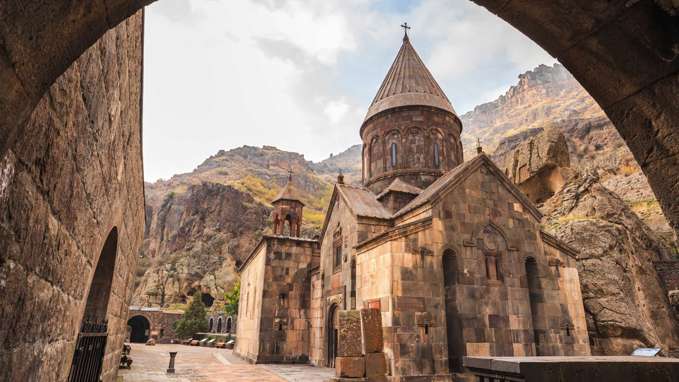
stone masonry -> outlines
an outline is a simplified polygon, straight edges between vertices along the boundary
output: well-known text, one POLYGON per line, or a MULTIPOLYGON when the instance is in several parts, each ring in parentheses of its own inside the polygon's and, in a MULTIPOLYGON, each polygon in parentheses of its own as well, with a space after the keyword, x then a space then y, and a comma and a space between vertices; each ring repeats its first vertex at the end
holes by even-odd
POLYGON ((133 273, 143 238, 144 211, 141 142, 141 97, 143 16, 140 12, 107 33, 67 69, 42 97, 16 141, 0 159, 0 295, 0 381, 63 381, 67 379, 79 330, 84 317, 89 294, 103 304, 96 313, 108 320, 108 335, 102 375, 104 381, 114 381, 127 326, 127 312, 134 282, 133 273), (109 279, 98 277, 94 272, 105 253, 112 256, 106 258, 109 279), (106 252, 105 243, 112 244, 106 252))

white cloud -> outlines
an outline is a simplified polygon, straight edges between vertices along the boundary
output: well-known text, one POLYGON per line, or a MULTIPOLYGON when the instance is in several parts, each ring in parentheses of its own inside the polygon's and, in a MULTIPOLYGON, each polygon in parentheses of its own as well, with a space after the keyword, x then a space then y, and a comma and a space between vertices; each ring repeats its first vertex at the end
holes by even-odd
POLYGON ((350 105, 343 100, 332 100, 327 103, 323 110, 325 114, 329 120, 332 124, 337 124, 346 116, 350 109, 350 105))
POLYGON ((303 153, 310 159, 319 160, 360 141, 358 131, 368 106, 400 44, 400 23, 406 20, 413 25, 413 42, 455 106, 462 112, 487 99, 482 98, 514 82, 518 73, 549 60, 549 56, 520 34, 488 12, 466 0, 405 2, 405 9, 393 9, 391 0, 241 0, 219 1, 195 0, 163 0, 150 6, 146 12, 144 108, 144 145, 145 179, 152 180, 191 170, 208 156, 220 150, 245 145, 270 145, 303 153))

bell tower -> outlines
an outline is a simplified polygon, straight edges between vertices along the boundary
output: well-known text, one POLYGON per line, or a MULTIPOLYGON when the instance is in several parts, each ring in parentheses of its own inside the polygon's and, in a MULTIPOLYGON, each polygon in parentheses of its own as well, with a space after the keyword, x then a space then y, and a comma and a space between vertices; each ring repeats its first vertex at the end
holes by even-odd
POLYGON ((272 202, 274 209, 272 213, 273 229, 274 235, 296 237, 300 237, 301 233, 301 229, 304 203, 299 198, 292 181, 292 171, 289 171, 287 183, 277 196, 272 202))
POLYGON ((407 32, 410 27, 404 24, 405 33, 402 45, 394 61, 369 108, 360 130, 363 146, 363 184, 376 193, 380 193, 397 179, 416 187, 424 189, 440 176, 463 162, 461 139, 462 125, 452 105, 411 44, 407 32))

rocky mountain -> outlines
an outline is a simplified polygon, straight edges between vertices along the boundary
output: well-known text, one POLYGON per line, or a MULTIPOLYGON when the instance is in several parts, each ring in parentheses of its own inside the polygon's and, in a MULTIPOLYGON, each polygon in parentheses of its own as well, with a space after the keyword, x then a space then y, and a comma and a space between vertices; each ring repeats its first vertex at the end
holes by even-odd
POLYGON ((362 180, 362 168, 361 164, 362 148, 362 144, 357 144, 336 155, 332 155, 328 158, 318 163, 312 163, 312 167, 316 173, 320 175, 329 182, 334 182, 337 176, 340 171, 344 174, 346 183, 359 184, 362 180))
POLYGON ((546 228, 559 238, 579 251, 577 263, 593 354, 629 354, 637 347, 661 347, 666 353, 679 348, 679 328, 661 280, 655 270, 654 264, 659 261, 675 260, 672 252, 629 207, 619 196, 605 187, 595 172, 586 172, 575 176, 543 206, 546 228))
POLYGON ((561 64, 551 66, 541 65, 533 70, 520 75, 518 83, 497 99, 479 106, 461 116, 463 127, 462 139, 465 149, 465 157, 469 158, 476 145, 476 137, 480 139, 486 151, 497 157, 503 157, 511 153, 520 143, 528 141, 544 130, 549 129, 560 131, 566 138, 570 155, 571 167, 579 171, 593 170, 597 172, 602 184, 616 192, 635 213, 665 240, 672 241, 673 234, 647 181, 625 143, 600 107, 561 64))
POLYGON ((303 236, 312 237, 318 233, 324 217, 323 211, 329 200, 333 184, 340 169, 345 175, 345 181, 360 182, 360 145, 356 145, 343 152, 317 163, 309 162, 300 154, 284 151, 271 146, 257 147, 245 146, 226 151, 220 151, 207 159, 190 173, 176 175, 169 179, 146 184, 146 229, 142 259, 138 265, 136 290, 133 304, 168 304, 181 303, 198 289, 220 299, 236 278, 236 263, 247 255, 262 234, 268 232, 271 207, 270 203, 285 184, 290 171, 305 204, 303 236))

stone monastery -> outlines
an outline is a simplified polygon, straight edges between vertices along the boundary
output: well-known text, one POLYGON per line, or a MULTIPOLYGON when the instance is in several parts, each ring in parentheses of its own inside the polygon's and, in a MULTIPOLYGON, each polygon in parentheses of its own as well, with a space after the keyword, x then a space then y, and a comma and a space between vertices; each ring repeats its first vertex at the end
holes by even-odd
POLYGON ((462 369, 462 356, 589 355, 590 351, 574 251, 540 229, 541 212, 478 147, 478 155, 464 163, 460 135, 463 127, 452 105, 414 49, 407 35, 361 126, 363 186, 344 184, 341 174, 336 181, 319 240, 299 237, 303 207, 291 178, 273 203, 273 234, 264 237, 240 266, 241 286, 236 353, 252 362, 308 362, 321 366, 334 366, 336 360, 338 310, 377 308, 381 313, 383 342, 389 380, 449 380, 462 369))

